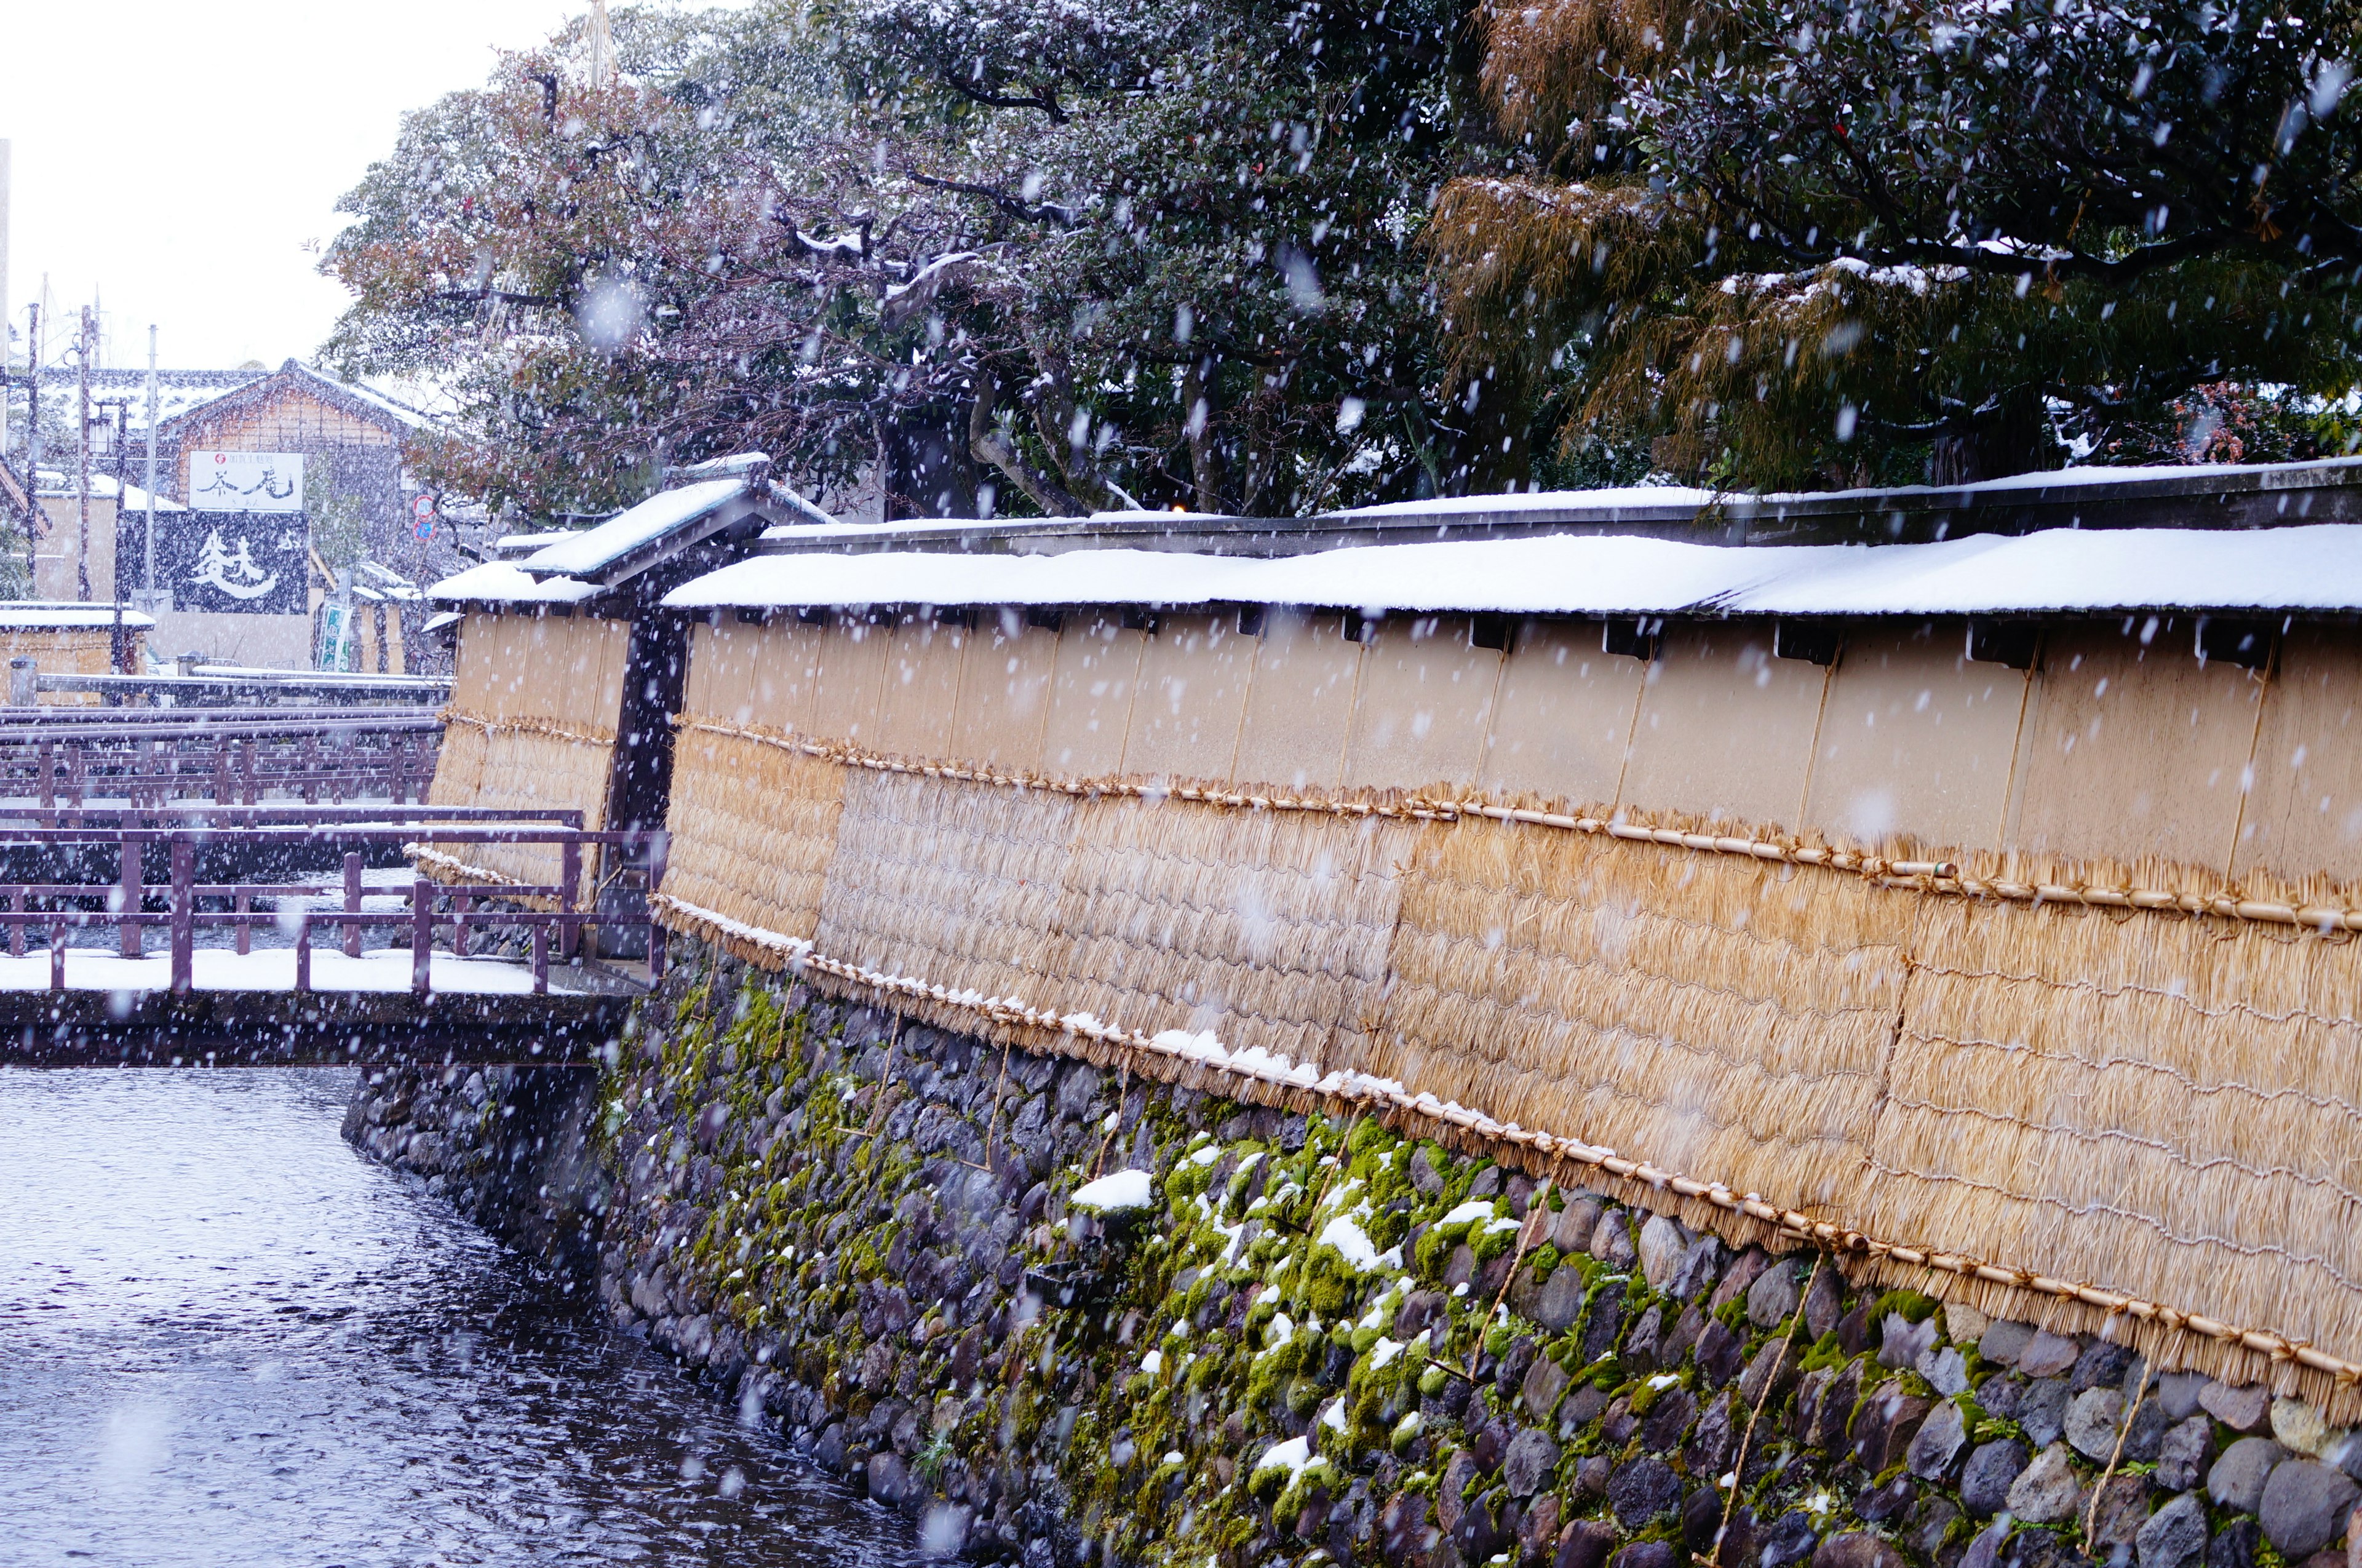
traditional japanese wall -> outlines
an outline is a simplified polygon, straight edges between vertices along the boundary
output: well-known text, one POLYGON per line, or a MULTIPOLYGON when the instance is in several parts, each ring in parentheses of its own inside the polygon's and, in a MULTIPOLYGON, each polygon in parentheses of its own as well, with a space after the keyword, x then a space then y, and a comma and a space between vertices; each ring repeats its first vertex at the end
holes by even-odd
MULTIPOLYGON (((113 674, 111 628, 0 627, 0 666, 18 656, 34 658, 41 674, 113 674)), ((93 706, 101 701, 96 693, 43 692, 37 699, 42 705, 93 706)), ((139 667, 147 635, 143 630, 127 629, 134 667, 139 667)))
POLYGON ((1833 667, 1773 657, 1767 627, 1673 628, 1654 662, 1595 653, 1595 629, 1528 625, 1505 651, 1464 618, 1357 624, 1339 616, 1174 617, 1147 626, 1111 610, 1039 626, 1024 617, 700 627, 680 727, 668 919, 854 995, 894 995, 926 1021, 1041 1047, 1078 1036, 1105 1060, 1186 1077, 1206 1054, 1280 1054, 1305 1104, 1375 1084, 1456 1102, 1538 1157, 1647 1163, 1633 1197, 1743 1242, 1776 1224, 1824 1226, 1893 1281, 2069 1327, 2128 1313, 2151 1353, 2214 1373, 2275 1377, 2356 1414, 2362 1334, 2362 1068, 2352 935, 2362 917, 2338 812, 2302 809, 2289 775, 2330 790, 2354 764, 2345 698, 2351 639, 2292 636, 2272 678, 2192 656, 2189 625, 2060 634, 2036 673, 1965 660, 1959 626, 1861 634, 1833 667), (2274 802, 2247 835, 2247 800, 2274 802))
MULTIPOLYGON (((444 739, 430 799, 434 803, 582 811, 585 827, 603 826, 631 624, 594 616, 484 613, 471 613, 463 626, 444 739)), ((465 859, 511 880, 545 885, 557 880, 557 852, 554 846, 468 846, 465 859)), ((460 875, 430 856, 420 863, 432 874, 460 875)))

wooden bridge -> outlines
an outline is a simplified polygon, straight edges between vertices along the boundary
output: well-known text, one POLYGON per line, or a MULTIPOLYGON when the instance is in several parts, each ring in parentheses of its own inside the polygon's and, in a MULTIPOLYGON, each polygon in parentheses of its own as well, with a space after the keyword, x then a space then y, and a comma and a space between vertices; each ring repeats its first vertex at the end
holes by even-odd
POLYGON ((441 728, 435 715, 412 709, 330 708, 17 709, 0 726, 0 1064, 586 1061, 618 1031, 623 1007, 661 977, 664 946, 645 899, 663 874, 665 834, 586 830, 580 812, 425 806, 441 728), (502 876, 473 866, 484 857, 548 866, 539 880, 502 876), (427 850, 440 880, 413 868, 414 850, 427 850))

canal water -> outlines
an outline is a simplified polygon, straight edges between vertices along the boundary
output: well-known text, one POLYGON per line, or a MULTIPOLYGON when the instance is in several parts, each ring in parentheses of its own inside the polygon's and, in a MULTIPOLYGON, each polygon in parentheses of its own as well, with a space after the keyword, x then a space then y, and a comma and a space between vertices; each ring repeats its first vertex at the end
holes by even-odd
POLYGON ((730 1410, 412 1185, 359 1157, 337 1135, 352 1074, 343 1070, 117 1070, 0 1071, 0 1565, 302 1565, 305 1568, 613 1562, 905 1568, 920 1560, 908 1526, 795 1463, 774 1439, 737 1430, 730 1410))

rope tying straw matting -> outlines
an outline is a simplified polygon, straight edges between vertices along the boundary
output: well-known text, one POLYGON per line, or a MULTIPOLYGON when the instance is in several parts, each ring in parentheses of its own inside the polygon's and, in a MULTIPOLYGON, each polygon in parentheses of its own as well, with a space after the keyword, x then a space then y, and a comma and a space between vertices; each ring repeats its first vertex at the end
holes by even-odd
POLYGON ((1895 859, 1840 847, 1699 833, 1605 817, 1514 807, 1479 799, 1412 796, 1398 800, 1251 793, 1123 778, 1085 779, 975 766, 912 760, 843 744, 686 717, 675 721, 681 730, 772 746, 847 767, 894 774, 1096 799, 1172 800, 1232 809, 1324 813, 1338 816, 1445 823, 1474 818, 1822 869, 1860 877, 1880 886, 1972 898, 2209 916, 2333 932, 2362 932, 2362 910, 2155 889, 2117 889, 1968 875, 1953 861, 1895 859))

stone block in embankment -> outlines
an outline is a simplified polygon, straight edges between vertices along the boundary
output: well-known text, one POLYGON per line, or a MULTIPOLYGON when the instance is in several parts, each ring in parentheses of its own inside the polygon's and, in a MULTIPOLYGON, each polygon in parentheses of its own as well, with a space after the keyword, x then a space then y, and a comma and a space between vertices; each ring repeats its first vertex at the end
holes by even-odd
POLYGON ((679 1356, 742 1411, 923 1526, 930 1546, 1047 1568, 1161 1562, 1217 1568, 1676 1568, 1703 1560, 1728 1568, 2071 1568, 2087 1561, 2161 1568, 2325 1568, 2350 1531, 2345 1436, 2191 1373, 2161 1377, 2106 1341, 2001 1321, 1905 1290, 1859 1288, 1825 1260, 1731 1245, 1660 1215, 1404 1138, 1377 1121, 1263 1110, 906 1022, 715 961, 686 962, 635 1017, 595 1088, 564 1097, 469 1070, 381 1075, 365 1088, 348 1131, 375 1155, 425 1171, 490 1219, 504 1205, 598 1216, 595 1276, 602 1310, 679 1356), (593 1157, 551 1165, 569 1115, 593 1157), (2304 1455, 2261 1435, 2267 1426, 2313 1444, 2304 1455))

